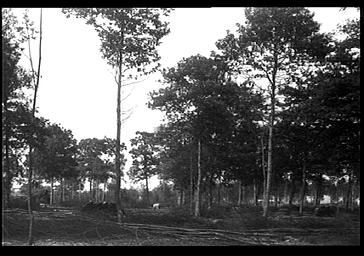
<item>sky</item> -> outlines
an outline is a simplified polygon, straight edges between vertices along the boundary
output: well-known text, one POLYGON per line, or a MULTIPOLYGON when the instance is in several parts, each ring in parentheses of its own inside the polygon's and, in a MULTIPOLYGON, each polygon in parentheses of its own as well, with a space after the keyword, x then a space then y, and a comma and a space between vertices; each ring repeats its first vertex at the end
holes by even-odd
MULTIPOLYGON (((112 74, 112 70, 101 57, 99 39, 93 27, 85 24, 84 20, 73 18, 66 18, 59 8, 43 8, 43 30, 41 76, 37 100, 38 115, 47 118, 53 123, 58 123, 65 128, 72 130, 74 137, 79 141, 86 138, 101 138, 105 137, 116 138, 116 101, 117 87, 112 74)), ((225 36, 227 30, 236 31, 236 23, 244 23, 244 8, 224 8, 177 8, 168 16, 170 33, 163 38, 158 50, 161 57, 160 61, 162 68, 175 66, 182 58, 197 54, 208 57, 211 51, 216 49, 215 42, 225 36)), ((121 104, 124 110, 134 108, 133 113, 127 121, 121 126, 121 141, 127 145, 130 151, 130 139, 134 137, 136 131, 146 131, 150 132, 162 122, 164 115, 160 111, 150 109, 146 106, 149 92, 159 88, 163 85, 158 81, 162 76, 156 72, 127 90, 133 89, 131 95, 121 104)), ((321 31, 326 32, 333 31, 338 24, 342 23, 348 18, 359 17, 359 12, 352 8, 348 8, 344 11, 334 7, 326 8, 308 8, 315 13, 314 19, 321 24, 321 31)), ((40 8, 30 8, 30 18, 34 20, 35 26, 39 27, 39 18, 40 8)), ((32 41, 32 56, 37 64, 37 53, 38 41, 32 41)), ((153 178, 151 182, 151 188, 158 186, 158 179, 153 178)), ((25 58, 21 61, 26 68, 30 67, 29 61, 25 58)), ((131 163, 129 156, 124 173, 128 170, 131 163)), ((125 176, 125 187, 132 185, 125 176)), ((21 14, 24 9, 14 9, 17 14, 21 14)))

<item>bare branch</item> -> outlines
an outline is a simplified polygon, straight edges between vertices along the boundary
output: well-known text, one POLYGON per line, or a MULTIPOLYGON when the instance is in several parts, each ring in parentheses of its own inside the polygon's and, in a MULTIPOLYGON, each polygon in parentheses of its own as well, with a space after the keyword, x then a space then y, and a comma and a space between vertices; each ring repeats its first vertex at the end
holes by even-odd
POLYGON ((131 90, 128 94, 128 95, 123 98, 122 97, 122 101, 126 100, 133 92, 135 90, 136 86, 133 86, 131 90))

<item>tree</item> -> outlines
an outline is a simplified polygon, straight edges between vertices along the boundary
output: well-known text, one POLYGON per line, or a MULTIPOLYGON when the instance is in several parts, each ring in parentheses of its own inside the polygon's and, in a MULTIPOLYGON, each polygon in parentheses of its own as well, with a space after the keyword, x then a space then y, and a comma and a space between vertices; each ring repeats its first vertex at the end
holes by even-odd
POLYGON ((179 178, 182 184, 188 184, 188 174, 191 178, 189 184, 193 183, 193 167, 188 165, 193 160, 197 161, 197 174, 195 200, 195 215, 199 216, 200 202, 200 189, 201 185, 209 186, 209 196, 208 205, 211 206, 212 200, 212 189, 215 180, 219 179, 225 169, 225 177, 233 177, 229 173, 237 171, 242 164, 239 153, 234 155, 237 143, 241 146, 248 141, 247 137, 255 130, 253 121, 256 117, 256 111, 260 98, 253 95, 246 83, 240 86, 226 78, 227 66, 214 54, 210 59, 196 54, 179 62, 177 68, 171 68, 164 73, 165 81, 169 86, 151 94, 152 100, 148 106, 165 111, 169 122, 164 132, 174 135, 167 137, 176 142, 167 147, 166 161, 162 161, 165 167, 175 173, 172 177, 179 178), (198 156, 189 156, 184 152, 190 152, 198 156), (230 166, 233 158, 236 165, 230 166))
POLYGON ((246 24, 238 27, 239 38, 229 33, 224 39, 218 41, 217 45, 231 65, 235 66, 235 71, 241 74, 253 73, 253 78, 257 80, 264 78, 268 79, 268 84, 267 91, 269 95, 268 139, 266 180, 264 189, 263 204, 263 216, 267 218, 272 173, 273 135, 273 130, 276 119, 276 114, 277 90, 289 82, 290 75, 295 71, 302 67, 302 60, 311 61, 322 58, 326 55, 325 49, 326 37, 318 33, 319 28, 319 24, 312 19, 313 15, 305 8, 249 8, 245 9, 246 24))
POLYGON ((59 179, 63 180, 64 178, 69 179, 75 178, 79 175, 77 167, 76 157, 77 151, 77 143, 73 136, 71 131, 63 128, 56 124, 45 126, 46 132, 45 139, 41 146, 36 147, 33 154, 34 162, 34 166, 36 170, 35 174, 51 183, 50 196, 50 204, 53 204, 54 200, 53 188, 54 180, 59 179))
POLYGON ((2 103, 3 131, 2 135, 3 143, 3 176, 4 202, 3 206, 7 207, 10 201, 10 192, 13 178, 21 171, 22 171, 18 156, 21 150, 25 145, 22 141, 23 134, 17 131, 26 125, 23 121, 29 120, 30 108, 28 100, 23 93, 23 89, 32 87, 30 81, 31 77, 27 71, 19 65, 19 61, 24 49, 19 46, 26 40, 24 28, 18 24, 18 21, 12 13, 11 9, 3 8, 2 11, 2 87, 2 103))
POLYGON ((150 205, 149 191, 148 180, 151 177, 156 174, 156 167, 158 163, 157 153, 157 148, 154 141, 154 134, 146 132, 140 132, 138 131, 135 138, 131 139, 131 144, 133 148, 130 151, 133 161, 132 165, 129 171, 129 175, 131 179, 135 181, 139 181, 143 180, 145 181, 146 195, 147 205, 150 205))
POLYGON ((101 51, 102 55, 112 67, 116 69, 115 75, 115 79, 118 88, 117 95, 117 124, 116 147, 116 185, 115 198, 118 211, 118 222, 121 222, 122 217, 121 212, 120 189, 121 167, 120 135, 121 129, 121 87, 125 85, 122 80, 127 74, 129 70, 129 78, 151 73, 155 71, 158 65, 152 65, 160 59, 156 48, 160 43, 161 38, 169 33, 168 22, 161 22, 161 16, 168 16, 171 10, 163 8, 158 9, 148 8, 84 8, 82 9, 72 8, 62 10, 69 18, 71 14, 79 18, 87 19, 86 23, 94 26, 101 40, 101 51), (148 71, 147 67, 151 68, 148 71))
MULTIPOLYGON (((78 161, 80 166, 80 170, 82 174, 82 179, 88 178, 90 185, 90 200, 96 199, 97 202, 99 196, 95 195, 94 197, 91 187, 94 181, 96 182, 96 188, 95 190, 98 194, 98 185, 101 183, 106 183, 109 177, 115 178, 115 173, 111 171, 114 167, 115 163, 115 156, 116 158, 115 147, 116 141, 112 139, 106 137, 102 139, 93 138, 89 138, 81 140, 78 145, 79 149, 78 161)), ((126 149, 124 144, 122 144, 122 150, 126 149)), ((124 162, 123 155, 122 156, 122 163, 124 162)))

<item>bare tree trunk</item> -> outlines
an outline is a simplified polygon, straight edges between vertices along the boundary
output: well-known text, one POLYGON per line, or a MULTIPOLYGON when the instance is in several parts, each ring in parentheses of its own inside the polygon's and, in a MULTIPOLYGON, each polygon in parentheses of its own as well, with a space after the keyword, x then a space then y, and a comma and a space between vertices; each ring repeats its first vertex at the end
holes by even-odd
POLYGON ((303 162, 302 171, 302 182, 300 195, 300 199, 299 214, 302 214, 303 212, 304 199, 305 195, 306 179, 306 163, 304 158, 303 162))
POLYGON ((4 142, 5 146, 5 161, 4 165, 5 175, 2 180, 3 184, 3 188, 5 189, 5 195, 3 207, 7 208, 9 206, 10 200, 11 185, 12 181, 11 173, 10 168, 9 147, 9 132, 8 109, 7 100, 9 99, 5 99, 4 102, 4 111, 5 113, 4 118, 5 118, 3 126, 4 126, 4 132, 5 138, 4 142))
POLYGON ((198 173, 197 180, 196 190, 195 197, 195 215, 197 218, 200 214, 200 192, 201 174, 201 142, 199 138, 198 140, 198 151, 197 168, 198 173))
POLYGON ((106 202, 106 185, 107 181, 104 182, 103 191, 103 202, 106 202))
POLYGON ((180 189, 180 193, 179 204, 181 207, 183 204, 184 198, 183 200, 184 194, 184 192, 182 186, 180 189))
POLYGON ((322 177, 320 176, 316 182, 315 201, 315 207, 318 207, 320 204, 321 191, 322 183, 322 177))
POLYGON ((99 203, 100 199, 99 201, 99 181, 97 178, 95 182, 96 183, 95 186, 95 199, 96 203, 99 203))
POLYGON ((296 186, 294 181, 292 178, 291 184, 289 198, 289 202, 288 202, 291 207, 293 203, 294 193, 295 195, 296 186))
POLYGON ((147 175, 145 179, 146 185, 146 193, 147 205, 149 208, 150 204, 149 191, 148 181, 148 179, 147 175))
POLYGON ((242 186, 242 196, 241 200, 242 204, 243 205, 247 204, 247 199, 248 201, 247 196, 247 186, 243 185, 242 186))
MULTIPOLYGON (((28 206, 29 220, 28 245, 32 245, 34 241, 33 236, 33 226, 34 218, 31 204, 32 192, 32 177, 33 173, 32 158, 32 148, 30 145, 29 150, 29 163, 28 184, 28 206)), ((32 117, 34 118, 35 116, 37 92, 38 91, 40 76, 41 58, 41 54, 42 32, 42 8, 40 11, 40 27, 39 36, 40 34, 39 41, 39 55, 38 62, 37 79, 36 79, 34 95, 33 102, 32 117)), ((34 77, 34 73, 33 64, 31 56, 30 43, 30 37, 28 38, 29 52, 30 60, 33 73, 33 79, 34 77)))
POLYGON ((50 205, 51 207, 54 203, 54 179, 52 176, 51 180, 50 195, 50 205))
POLYGON ((209 189, 208 204, 208 209, 211 209, 213 201, 213 183, 212 174, 209 180, 209 189))
MULTIPOLYGON (((117 98, 117 126, 116 147, 116 153, 115 166, 116 180, 115 199, 117 208, 117 212, 118 222, 121 223, 122 221, 122 216, 126 214, 125 213, 122 208, 121 203, 120 193, 121 177, 121 151, 120 144, 121 122, 121 94, 122 72, 122 63, 123 59, 122 52, 120 49, 119 54, 119 77, 118 81, 117 98)), ((121 31, 122 35, 121 45, 123 45, 123 31, 121 31)))
POLYGON ((278 185, 277 183, 275 191, 275 207, 278 207, 278 202, 279 192, 278 188, 279 190, 278 185))
POLYGON ((263 198, 265 193, 266 187, 266 175, 265 164, 265 160, 264 153, 265 155, 264 148, 264 132, 262 132, 261 141, 261 152, 262 156, 261 157, 262 164, 263 180, 263 198))
MULTIPOLYGON (((272 145, 273 131, 273 114, 272 112, 270 119, 269 131, 268 146, 268 152, 267 167, 266 186, 264 191, 263 202, 263 217, 267 218, 268 214, 269 203, 270 189, 271 184, 272 168, 272 153, 273 149, 272 145)), ((273 106, 274 108, 274 104, 272 104, 273 106)))
POLYGON ((79 187, 79 201, 81 202, 82 201, 81 194, 82 193, 81 190, 81 182, 80 180, 79 187))
POLYGON ((254 202, 254 206, 257 206, 258 204, 258 197, 257 184, 255 179, 252 181, 254 182, 253 187, 253 192, 254 202))
POLYGON ((345 210, 347 211, 349 210, 350 202, 352 199, 351 194, 352 196, 352 191, 353 171, 350 171, 349 179, 348 182, 348 186, 346 195, 345 210))
POLYGON ((288 181, 289 180, 285 179, 284 190, 283 200, 284 204, 287 204, 288 200, 288 181))
POLYGON ((190 156, 190 192, 189 190, 190 194, 190 203, 189 207, 190 211, 190 215, 192 215, 193 211, 193 201, 194 203, 193 196, 193 157, 192 152, 193 152, 191 149, 190 156))
POLYGON ((61 203, 63 203, 65 198, 64 197, 64 178, 61 178, 61 203))
POLYGON ((92 187, 92 182, 93 182, 91 178, 89 180, 89 185, 90 193, 89 191, 90 201, 93 201, 93 195, 92 192, 93 194, 92 190, 93 192, 92 187))
POLYGON ((220 205, 221 199, 221 185, 220 181, 217 185, 217 204, 220 205))
POLYGON ((267 217, 268 215, 269 201, 271 181, 272 171, 272 165, 273 143, 273 131, 275 115, 275 104, 276 82, 276 78, 278 67, 278 51, 275 49, 273 56, 274 60, 274 64, 272 74, 272 78, 270 81, 269 76, 267 77, 269 81, 271 86, 270 95, 271 102, 270 103, 271 107, 270 112, 268 130, 269 134, 268 135, 268 145, 267 168, 266 185, 265 192, 263 198, 263 217, 267 217))
POLYGON ((242 187, 240 179, 238 182, 238 203, 237 201, 239 207, 240 205, 241 207, 242 201, 242 187))

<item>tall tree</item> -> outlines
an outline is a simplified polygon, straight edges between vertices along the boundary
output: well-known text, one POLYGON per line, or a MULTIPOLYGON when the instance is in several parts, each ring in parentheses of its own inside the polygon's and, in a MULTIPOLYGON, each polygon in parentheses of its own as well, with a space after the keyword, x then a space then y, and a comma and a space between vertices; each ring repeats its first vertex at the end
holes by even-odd
POLYGON ((149 178, 156 174, 156 168, 158 163, 157 154, 157 148, 155 145, 154 137, 154 133, 142 132, 137 131, 135 138, 131 139, 132 148, 130 151, 133 161, 132 165, 129 171, 129 175, 133 181, 145 181, 146 191, 146 197, 147 205, 150 205, 149 190, 149 186, 148 182, 149 178))
POLYGON ((314 55, 321 59, 323 57, 321 44, 325 41, 325 37, 318 33, 319 28, 319 24, 313 20, 313 15, 305 8, 246 8, 245 13, 246 20, 245 25, 239 25, 238 33, 240 37, 236 38, 233 34, 228 34, 225 39, 218 41, 217 46, 227 56, 226 58, 233 66, 237 64, 236 70, 241 74, 251 73, 253 70, 253 78, 260 80, 264 77, 268 83, 267 90, 269 97, 268 138, 266 183, 265 183, 263 201, 263 216, 267 217, 268 213, 269 197, 272 173, 273 133, 276 117, 276 106, 278 89, 289 82, 288 78, 292 75, 294 70, 303 65, 302 60, 313 60, 308 57, 314 55))
POLYGON ((141 75, 148 74, 155 71, 158 66, 156 64, 160 58, 157 51, 157 47, 161 42, 161 38, 169 33, 168 24, 160 19, 164 16, 168 16, 171 9, 161 8, 86 8, 81 9, 73 8, 63 9, 63 11, 69 18, 71 14, 79 18, 87 19, 86 23, 94 26, 101 40, 101 51, 102 55, 112 67, 116 69, 115 74, 115 78, 117 85, 117 124, 116 147, 116 185, 115 198, 118 211, 118 222, 122 221, 120 194, 121 162, 120 140, 121 124, 121 88, 126 85, 122 79, 127 76, 136 78, 141 75))
POLYGON ((24 125, 29 124, 30 108, 29 102, 23 93, 23 89, 33 86, 30 81, 31 77, 27 71, 18 64, 24 49, 19 46, 26 40, 25 32, 25 28, 19 24, 11 9, 3 8, 2 11, 2 96, 2 112, 3 128, 2 132, 3 146, 3 170, 2 174, 3 188, 3 207, 9 206, 10 198, 10 194, 13 178, 17 175, 20 170, 19 160, 20 158, 18 155, 21 149, 25 147, 24 140, 24 134, 19 131, 24 125))
POLYGON ((35 174, 51 183, 51 190, 50 205, 54 202, 53 186, 55 179, 72 178, 76 178, 79 174, 77 167, 76 157, 77 151, 77 143, 73 136, 71 131, 63 128, 56 124, 45 126, 45 131, 44 140, 41 146, 34 148, 33 158, 34 160, 34 166, 36 170, 35 174))

